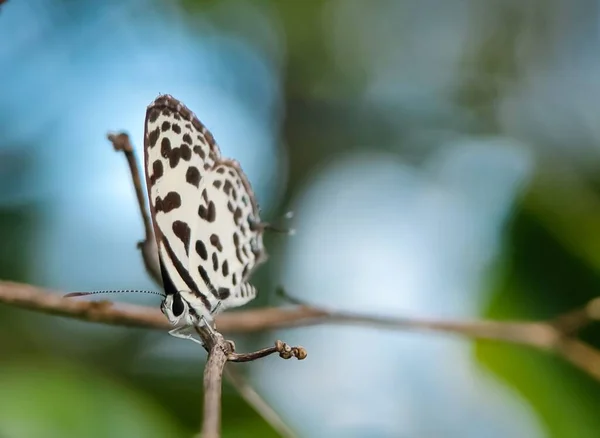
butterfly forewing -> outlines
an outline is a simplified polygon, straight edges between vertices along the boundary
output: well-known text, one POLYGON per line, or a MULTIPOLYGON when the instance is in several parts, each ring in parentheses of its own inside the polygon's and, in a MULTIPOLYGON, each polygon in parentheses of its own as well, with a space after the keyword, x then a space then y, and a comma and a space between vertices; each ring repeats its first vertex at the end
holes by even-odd
POLYGON ((180 292, 197 313, 208 316, 220 302, 220 309, 241 305, 255 297, 255 290, 247 281, 252 270, 267 257, 262 242, 262 231, 250 226, 260 221, 258 209, 249 182, 236 162, 222 159, 219 149, 211 134, 187 107, 169 95, 161 95, 147 109, 145 130, 145 167, 148 191, 159 254, 163 268, 163 278, 166 273, 174 290, 166 293, 180 292))

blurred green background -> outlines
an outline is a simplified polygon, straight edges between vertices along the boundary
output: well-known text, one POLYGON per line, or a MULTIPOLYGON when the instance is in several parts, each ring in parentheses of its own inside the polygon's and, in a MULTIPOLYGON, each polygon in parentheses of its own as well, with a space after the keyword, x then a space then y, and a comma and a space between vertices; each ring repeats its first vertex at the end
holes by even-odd
MULTIPOLYGON (((255 0, 120 1, 9 0, 0 11, 0 278, 30 283, 58 290, 156 288, 145 272, 136 244, 144 235, 125 161, 105 139, 106 131, 127 130, 140 157, 145 107, 160 93, 169 93, 186 103, 211 130, 225 155, 239 160, 254 186, 266 219, 275 220, 291 208, 296 212, 294 237, 269 236, 266 242, 271 258, 254 277, 260 296, 250 307, 280 304, 273 291, 281 283, 291 295, 320 305, 378 315, 450 318, 544 319, 572 310, 598 295, 600 284, 600 57, 600 3, 596 0, 255 0)), ((362 327, 320 326, 235 337, 239 349, 261 348, 278 338, 307 347, 308 360, 284 362, 274 358, 238 367, 299 437, 454 437, 593 438, 600 436, 600 384, 557 358, 521 347, 460 339, 436 334, 393 333, 362 327)), ((32 313, 0 305, 0 438, 107 437, 190 437, 200 429, 203 352, 194 345, 158 332, 103 326, 32 313)), ((224 437, 267 437, 279 435, 226 384, 223 402, 224 437)), ((118 296, 118 300, 158 307, 158 296, 118 296)), ((600 349, 600 330, 593 326, 583 333, 584 339, 600 349)))

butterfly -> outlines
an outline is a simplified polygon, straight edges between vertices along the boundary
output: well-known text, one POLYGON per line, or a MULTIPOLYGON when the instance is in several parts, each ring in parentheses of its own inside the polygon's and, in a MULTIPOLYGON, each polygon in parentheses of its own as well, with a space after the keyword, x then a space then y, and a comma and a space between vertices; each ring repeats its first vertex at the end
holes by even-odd
POLYGON ((199 342, 192 337, 191 328, 213 324, 213 315, 223 310, 244 305, 256 297, 258 290, 248 281, 254 270, 268 258, 263 243, 263 232, 271 225, 261 222, 258 204, 249 181, 237 161, 222 157, 221 152, 211 133, 185 105, 170 95, 160 95, 147 107, 144 134, 144 164, 147 191, 165 296, 160 306, 162 312, 175 327, 168 333, 174 336, 199 342))

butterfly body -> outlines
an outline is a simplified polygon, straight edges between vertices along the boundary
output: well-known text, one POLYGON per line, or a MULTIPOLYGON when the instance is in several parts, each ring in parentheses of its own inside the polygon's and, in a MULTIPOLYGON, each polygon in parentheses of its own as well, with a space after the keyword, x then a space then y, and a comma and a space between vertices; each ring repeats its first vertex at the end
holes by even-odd
POLYGON ((242 305, 256 297, 256 288, 248 282, 255 268, 266 260, 259 210, 250 183, 237 162, 223 157, 212 135, 185 105, 170 95, 160 95, 147 108, 144 139, 144 164, 148 195, 166 298, 160 308, 174 326, 187 327, 210 321, 215 312, 242 305))

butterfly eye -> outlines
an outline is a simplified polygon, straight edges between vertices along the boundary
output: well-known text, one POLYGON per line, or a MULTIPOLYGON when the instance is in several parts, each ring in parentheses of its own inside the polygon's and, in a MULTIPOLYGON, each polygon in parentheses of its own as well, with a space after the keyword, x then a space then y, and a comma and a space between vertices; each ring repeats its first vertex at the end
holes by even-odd
POLYGON ((172 308, 173 316, 178 317, 184 313, 185 307, 183 301, 180 294, 176 293, 173 297, 172 308))

